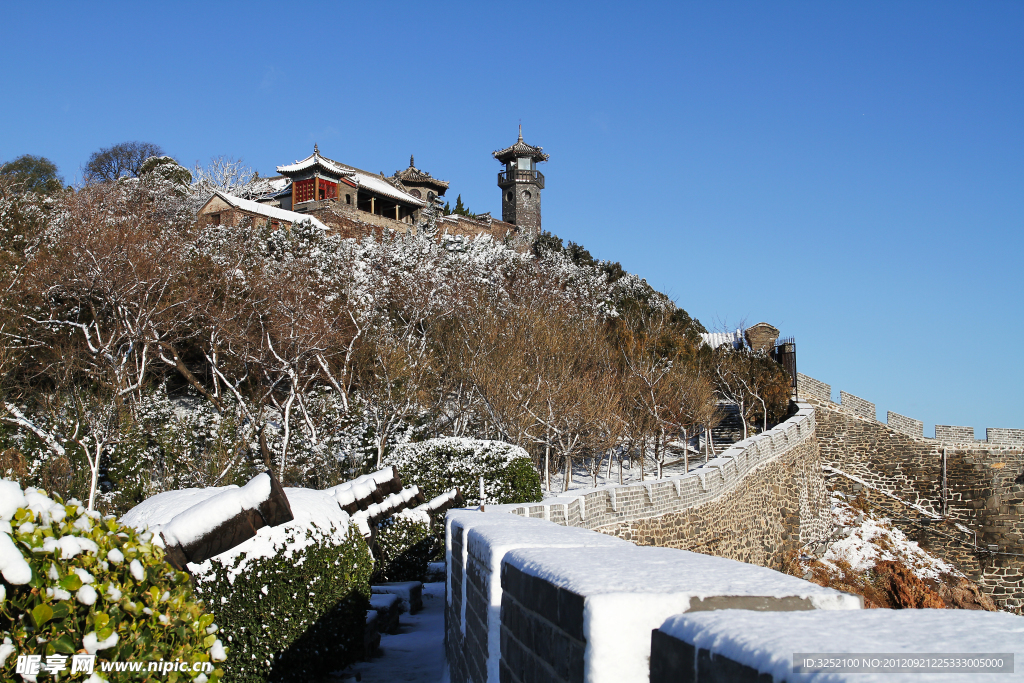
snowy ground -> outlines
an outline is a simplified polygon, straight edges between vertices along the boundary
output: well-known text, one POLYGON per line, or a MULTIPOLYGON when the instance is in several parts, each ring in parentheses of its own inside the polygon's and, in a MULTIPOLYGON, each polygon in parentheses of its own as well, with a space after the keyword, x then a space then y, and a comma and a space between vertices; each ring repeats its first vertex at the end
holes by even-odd
MULTIPOLYGON (((611 472, 609 477, 607 458, 602 463, 596 481, 591 473, 589 460, 585 462, 574 462, 572 479, 569 485, 569 490, 590 488, 620 483, 618 461, 613 462, 611 472)), ((630 484, 640 481, 640 464, 638 458, 631 462, 627 457, 622 462, 621 484, 630 484)), ((671 454, 666 460, 670 464, 663 469, 663 477, 682 475, 686 472, 681 450, 671 454)), ((555 497, 561 495, 564 481, 564 467, 556 473, 553 471, 551 475, 551 491, 546 491, 543 476, 541 484, 544 491, 544 497, 555 497)), ((703 465, 710 456, 691 452, 688 463, 688 471, 692 471, 703 465)), ((644 468, 644 481, 657 481, 657 466, 649 457, 644 468)), ((717 452, 722 452, 728 445, 716 447, 717 452)), ((554 471, 555 464, 551 463, 554 471)))
POLYGON ((840 540, 830 543, 827 549, 820 557, 820 562, 833 570, 837 569, 837 563, 845 561, 854 572, 861 572, 871 569, 880 561, 893 560, 902 562, 920 579, 938 579, 944 574, 961 575, 955 567, 928 553, 919 547, 918 543, 910 540, 886 518, 856 510, 842 492, 832 492, 831 497, 831 508, 833 523, 840 540))
POLYGON ((440 683, 444 675, 444 616, 445 586, 444 582, 424 584, 422 593, 424 609, 413 616, 407 613, 400 615, 400 633, 393 635, 381 634, 381 653, 366 662, 359 662, 342 672, 338 672, 326 681, 333 682, 352 681, 358 672, 363 683, 440 683))

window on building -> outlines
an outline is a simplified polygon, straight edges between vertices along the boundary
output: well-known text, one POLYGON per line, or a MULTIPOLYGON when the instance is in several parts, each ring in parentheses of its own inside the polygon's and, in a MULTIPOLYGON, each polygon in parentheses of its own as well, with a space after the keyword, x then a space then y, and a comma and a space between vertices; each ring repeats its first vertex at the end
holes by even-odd
POLYGON ((506 199, 508 202, 512 202, 514 198, 513 192, 509 191, 506 195, 506 199))
POLYGON ((314 200, 314 179, 309 179, 300 181, 293 183, 293 204, 314 200))
POLYGON ((209 214, 210 224, 215 225, 221 225, 221 214, 219 213, 209 214))
POLYGON ((527 170, 527 171, 532 169, 532 159, 528 157, 519 157, 518 160, 518 166, 519 170, 527 170))
POLYGON ((533 196, 531 194, 528 190, 524 190, 523 195, 523 196, 525 199, 529 199, 533 196))
POLYGON ((351 205, 352 202, 350 193, 345 195, 346 204, 351 205))
POLYGON ((410 191, 411 195, 417 198, 421 198, 421 194, 420 190, 416 189, 414 189, 410 191))
POLYGON ((428 200, 428 201, 433 202, 436 196, 434 192, 430 191, 429 191, 427 196, 428 200))

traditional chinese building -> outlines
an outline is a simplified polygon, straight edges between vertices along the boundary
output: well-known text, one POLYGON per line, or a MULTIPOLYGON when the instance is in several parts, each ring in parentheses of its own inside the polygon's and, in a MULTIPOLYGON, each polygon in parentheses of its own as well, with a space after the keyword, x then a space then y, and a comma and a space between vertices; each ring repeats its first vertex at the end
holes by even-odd
POLYGON ((505 170, 498 173, 498 185, 502 191, 502 220, 523 229, 541 231, 541 191, 544 187, 545 177, 537 168, 537 164, 548 160, 550 155, 543 153, 543 148, 530 145, 524 142, 520 125, 518 140, 514 145, 492 153, 494 158, 505 164, 505 170))
POLYGON ((416 167, 411 155, 409 167, 388 177, 366 171, 323 156, 316 145, 311 155, 300 161, 277 167, 278 176, 267 179, 271 190, 254 201, 218 193, 198 212, 205 221, 237 226, 246 217, 260 224, 293 223, 308 217, 326 228, 348 236, 375 234, 380 230, 414 231, 430 224, 443 233, 467 235, 489 234, 499 238, 522 229, 540 230, 540 191, 544 185, 544 178, 535 165, 549 158, 540 148, 523 143, 521 130, 516 145, 492 154, 507 166, 498 179, 503 192, 501 221, 492 218, 489 213, 472 216, 442 216, 440 200, 448 190, 449 184, 416 167))

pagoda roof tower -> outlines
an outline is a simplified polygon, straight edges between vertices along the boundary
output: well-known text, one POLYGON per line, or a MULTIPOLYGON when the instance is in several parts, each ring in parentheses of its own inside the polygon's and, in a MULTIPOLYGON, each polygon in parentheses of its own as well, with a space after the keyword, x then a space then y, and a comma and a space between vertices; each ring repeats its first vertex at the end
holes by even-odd
POLYGON ((523 141, 521 126, 520 124, 519 130, 519 134, 517 142, 511 146, 504 149, 492 152, 492 156, 503 163, 519 157, 529 157, 539 162, 549 160, 549 155, 545 154, 542 147, 536 147, 528 144, 523 141))

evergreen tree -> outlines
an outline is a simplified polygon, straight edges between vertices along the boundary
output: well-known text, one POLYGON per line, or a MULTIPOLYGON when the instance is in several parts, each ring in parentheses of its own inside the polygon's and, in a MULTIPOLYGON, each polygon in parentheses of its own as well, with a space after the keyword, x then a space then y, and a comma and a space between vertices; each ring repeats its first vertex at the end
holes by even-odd
POLYGON ((475 217, 475 214, 471 212, 466 208, 461 199, 461 194, 457 196, 456 205, 454 209, 451 213, 458 215, 469 217, 475 217))
POLYGON ((8 163, 0 164, 0 175, 12 176, 14 181, 22 191, 31 192, 38 194, 49 194, 60 190, 64 187, 63 180, 59 174, 57 166, 51 161, 44 157, 25 154, 8 163))

